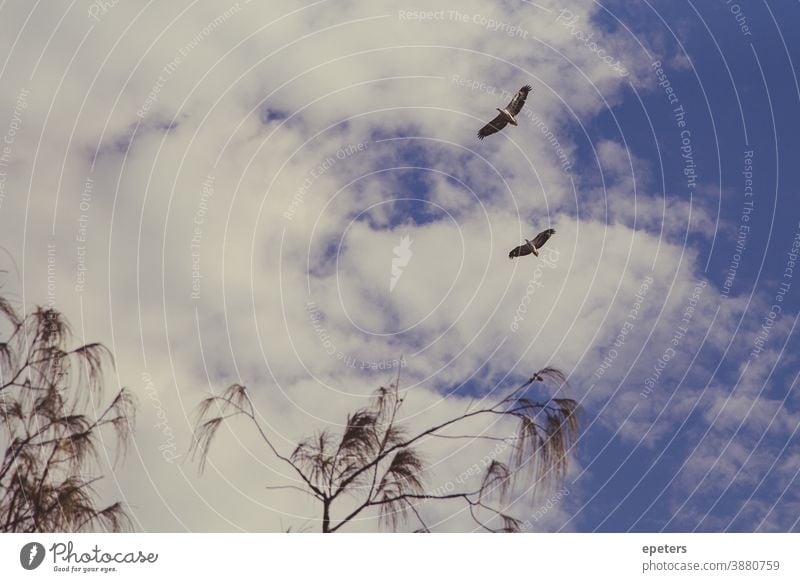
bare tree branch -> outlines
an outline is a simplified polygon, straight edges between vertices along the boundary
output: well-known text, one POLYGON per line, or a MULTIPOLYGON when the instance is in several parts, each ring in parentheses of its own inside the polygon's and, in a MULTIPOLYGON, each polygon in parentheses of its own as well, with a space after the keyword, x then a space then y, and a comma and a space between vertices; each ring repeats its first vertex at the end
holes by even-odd
POLYGON ((81 411, 89 401, 103 391, 103 371, 107 365, 113 366, 113 358, 105 346, 95 343, 68 349, 69 327, 62 315, 54 309, 39 308, 21 318, 6 299, 0 297, 0 320, 12 329, 0 346, 0 436, 5 447, 0 465, 0 532, 73 532, 96 526, 116 532, 130 526, 122 504, 114 503, 105 507, 99 506, 93 484, 100 476, 86 477, 99 467, 98 437, 105 428, 114 429, 117 448, 115 460, 124 456, 134 419, 135 407, 131 394, 124 388, 120 389, 110 403, 93 419, 81 411))
POLYGON ((396 421, 404 400, 399 396, 399 378, 388 387, 379 388, 371 405, 348 414, 343 432, 338 437, 324 430, 300 441, 291 454, 280 454, 257 419, 245 386, 233 385, 221 396, 212 396, 201 402, 197 417, 193 455, 199 457, 201 472, 219 426, 234 416, 245 416, 253 424, 272 455, 290 466, 306 486, 288 485, 269 489, 285 488, 304 491, 322 503, 322 532, 337 532, 370 508, 378 510, 381 522, 394 531, 410 512, 427 532, 428 528, 415 502, 462 500, 477 526, 488 531, 499 532, 520 531, 521 521, 486 502, 491 497, 506 499, 518 479, 525 479, 533 488, 545 482, 563 478, 570 452, 578 434, 577 401, 557 397, 541 402, 527 398, 527 388, 535 382, 554 383, 559 390, 566 386, 566 376, 556 368, 546 367, 493 404, 471 404, 462 414, 437 423, 411 435, 396 421), (418 449, 429 439, 504 441, 509 444, 508 461, 493 459, 486 463, 480 487, 476 490, 434 494, 423 491, 427 462, 418 449), (518 421, 516 434, 505 438, 483 432, 472 434, 441 434, 481 417, 496 417, 518 421), (344 494, 358 500, 338 521, 333 515, 337 501, 344 494), (500 527, 492 527, 493 520, 500 520, 500 527), (488 522, 481 514, 488 514, 488 522))

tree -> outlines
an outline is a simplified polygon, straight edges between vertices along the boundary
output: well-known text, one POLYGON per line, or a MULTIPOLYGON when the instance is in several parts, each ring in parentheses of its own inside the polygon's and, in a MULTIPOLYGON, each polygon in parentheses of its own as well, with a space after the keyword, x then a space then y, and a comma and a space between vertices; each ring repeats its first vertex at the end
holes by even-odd
POLYGON ((39 307, 25 317, 20 317, 9 301, 0 296, 0 451, 4 451, 0 466, 0 532, 70 532, 97 529, 119 531, 131 525, 123 506, 118 502, 103 506, 98 503, 95 485, 101 477, 90 475, 99 462, 104 428, 113 429, 116 442, 114 461, 122 457, 130 437, 135 410, 131 394, 122 387, 106 407, 100 408, 98 402, 104 387, 103 371, 107 365, 113 365, 113 357, 104 345, 92 343, 69 349, 70 333, 67 322, 57 310, 39 307), (90 406, 100 413, 92 416, 82 411, 90 406))
POLYGON ((543 403, 527 398, 527 392, 532 383, 549 381, 564 385, 567 379, 559 370, 548 367, 536 373, 526 382, 492 405, 472 403, 464 413, 414 433, 396 421, 404 401, 399 392, 399 377, 391 386, 378 388, 370 406, 355 411, 347 417, 344 430, 337 436, 325 430, 301 441, 290 454, 281 453, 268 436, 258 418, 245 386, 233 384, 222 395, 205 398, 199 407, 193 444, 193 455, 199 458, 199 471, 203 471, 213 439, 223 422, 241 416, 254 426, 270 453, 291 469, 301 486, 286 485, 281 488, 299 489, 320 503, 322 532, 337 532, 366 510, 379 510, 382 524, 394 531, 411 514, 419 524, 417 531, 429 531, 419 507, 425 503, 457 500, 463 503, 478 526, 487 531, 520 532, 522 522, 494 504, 506 501, 518 480, 523 478, 529 487, 564 477, 569 453, 578 431, 577 402, 566 398, 555 398, 543 403), (479 488, 426 492, 423 478, 427 466, 422 449, 427 441, 435 438, 464 439, 488 439, 508 444, 508 459, 504 462, 489 456, 483 458, 482 479, 479 488), (489 433, 451 434, 480 418, 513 420, 518 423, 514 435, 505 439, 489 433), (351 500, 341 517, 334 517, 334 505, 347 496, 351 500))

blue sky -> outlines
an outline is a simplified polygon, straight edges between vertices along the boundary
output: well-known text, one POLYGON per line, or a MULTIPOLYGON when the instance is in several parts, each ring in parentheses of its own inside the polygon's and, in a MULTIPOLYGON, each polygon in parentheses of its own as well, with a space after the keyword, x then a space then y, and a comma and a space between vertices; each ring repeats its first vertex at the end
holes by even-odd
MULTIPOLYGON (((800 57, 800 37, 788 24, 800 16, 798 4, 773 5, 774 21, 767 4, 748 4, 742 8, 753 33, 749 38, 741 34, 728 7, 721 2, 695 4, 696 14, 688 3, 654 3, 666 25, 645 8, 626 15, 623 2, 617 15, 638 34, 662 38, 667 53, 689 57, 691 68, 669 71, 669 78, 686 111, 703 189, 694 195, 697 203, 715 213, 719 204, 720 227, 715 238, 687 231, 688 244, 699 251, 699 265, 705 268, 696 274, 722 289, 735 245, 730 225, 739 225, 743 207, 745 150, 753 150, 754 202, 743 258, 731 288, 731 294, 745 297, 762 294, 774 298, 786 267, 788 251, 798 230, 797 186, 798 182, 796 115, 800 95, 793 65, 800 57)), ((716 489, 706 494, 703 487, 677 512, 674 505, 681 492, 672 493, 683 460, 697 445, 706 429, 703 417, 695 412, 684 425, 664 436, 655 451, 613 442, 608 430, 600 429, 585 439, 586 448, 582 453, 592 459, 593 476, 583 486, 597 495, 580 511, 581 529, 607 531, 649 531, 653 529, 714 531, 722 525, 736 531, 749 531, 754 521, 747 504, 757 500, 769 501, 778 489, 770 489, 770 467, 743 464, 742 471, 766 482, 760 486, 731 486, 722 496, 716 489)), ((641 96, 642 104, 629 92, 613 112, 623 131, 614 126, 611 113, 599 116, 590 134, 616 140, 623 134, 633 152, 658 168, 651 178, 658 184, 663 179, 669 196, 687 197, 677 129, 668 111, 664 92, 655 90, 641 96), (644 129, 652 122, 661 155, 660 163, 652 134, 644 129)), ((685 380, 700 385, 715 382, 734 387, 745 355, 738 349, 724 355, 716 350, 702 350, 685 380)), ((796 383, 796 334, 776 333, 768 338, 771 346, 783 345, 785 350, 764 392, 781 400, 796 383)), ((782 466, 797 443, 796 435, 767 435, 756 449, 761 433, 747 430, 747 420, 735 440, 739 440, 758 457, 764 455, 782 466)), ((798 311, 796 287, 786 295, 780 319, 793 325, 798 311)), ((767 314, 754 307, 741 313, 743 323, 759 322, 767 314)), ((789 395, 785 406, 796 411, 798 402, 789 395)), ((710 467, 709 481, 719 478, 710 467)))
MULTIPOLYGON (((509 388, 547 364, 569 373, 567 387, 536 386, 536 397, 569 396, 581 401, 583 429, 562 488, 515 501, 512 509, 540 531, 797 531, 800 527, 796 321, 800 283, 785 275, 789 251, 800 230, 797 120, 800 4, 792 3, 561 1, 429 3, 425 7, 394 0, 280 5, 207 1, 143 7, 121 2, 93 19, 82 6, 56 14, 19 4, 2 8, 0 43, 6 57, 0 73, 0 137, 14 130, 0 210, 1 242, 19 266, 5 282, 25 306, 54 301, 86 338, 109 344, 117 359, 116 382, 131 387, 142 399, 134 456, 104 484, 103 494, 129 502, 138 529, 149 531, 271 531, 305 527, 319 518, 305 499, 290 492, 265 492, 265 483, 292 482, 245 427, 230 426, 202 478, 188 460, 176 465, 161 455, 163 417, 179 450, 189 449, 193 409, 202 397, 235 381, 247 384, 278 442, 288 448, 315 429, 340 427, 344 417, 395 372, 370 366, 404 356, 409 425, 458 413, 472 396, 509 388), (518 125, 479 142, 474 134, 518 86, 534 86, 518 125), (509 249, 551 225, 550 263, 533 257, 508 261, 509 249), (410 240, 400 278, 394 281, 398 246, 410 240), (55 248, 55 293, 49 293, 47 261, 55 248), (76 287, 78 246, 86 280, 76 287), (599 49, 623 71, 600 60, 599 49)), ((485 452, 477 442, 465 448, 431 450, 441 458, 426 477, 433 490, 485 452)), ((456 507, 426 508, 444 531, 472 531, 456 507)), ((378 530, 374 518, 353 529, 378 530)))
MULTIPOLYGON (((770 435, 759 422, 750 428, 747 415, 733 427, 715 428, 715 415, 705 416, 713 400, 705 388, 719 385, 734 395, 754 336, 769 311, 757 302, 774 299, 783 281, 789 250, 800 229, 796 192, 800 169, 794 162, 799 145, 794 122, 800 98, 793 64, 800 56, 800 38, 786 23, 800 15, 800 5, 782 5, 771 13, 766 4, 741 8, 752 35, 743 34, 730 7, 722 2, 692 6, 688 3, 660 2, 630 10, 630 2, 607 3, 610 14, 600 10, 595 22, 611 31, 626 27, 652 47, 652 62, 659 61, 678 100, 671 105, 661 87, 629 87, 621 91, 611 107, 571 132, 570 137, 576 145, 578 200, 570 212, 578 220, 585 211, 583 195, 594 196, 606 178, 596 159, 596 145, 604 139, 624 144, 639 163, 632 173, 639 190, 629 191, 631 205, 635 196, 651 196, 662 201, 668 214, 675 199, 685 201, 712 218, 701 230, 687 224, 669 237, 697 254, 692 275, 721 291, 736 249, 738 226, 747 226, 746 245, 727 294, 745 301, 730 312, 736 329, 721 346, 699 345, 696 353, 684 353, 660 380, 659 390, 677 395, 688 390, 693 406, 679 419, 658 416, 653 422, 665 424, 655 442, 620 439, 615 427, 601 421, 606 410, 594 403, 584 409, 588 428, 581 438, 579 454, 585 468, 570 485, 583 495, 569 499, 573 513, 566 524, 581 531, 747 531, 764 526, 786 500, 781 494, 798 487, 794 480, 773 483, 776 470, 797 464, 790 456, 798 441, 793 431, 770 435), (698 178, 695 189, 687 186, 681 147, 682 128, 688 130, 698 178), (717 447, 699 473, 686 478, 687 460, 706 446, 717 447), (753 197, 744 197, 746 156, 752 159, 753 197), (741 446, 744 452, 727 467, 726 452, 741 446), (686 127, 678 127, 674 108, 682 106, 686 127)), ((769 398, 796 414, 798 409, 792 388, 796 380, 796 339, 787 327, 775 328, 767 339, 768 346, 779 351, 767 381, 761 369, 749 372, 761 398, 769 398)), ((785 294, 777 320, 793 329, 798 310, 796 288, 785 294)), ((646 358, 637 359, 619 390, 628 392, 650 372, 646 358)), ((425 199, 430 191, 418 172, 406 171, 398 184, 425 199)), ((397 155, 396 164, 420 165, 420 155, 397 155)), ((479 393, 486 387, 484 382, 469 382, 460 390, 479 393)), ((797 530, 800 526, 791 513, 782 520, 783 527, 797 530)), ((689 333, 700 338, 711 330, 694 327, 689 333)), ((653 327, 671 328, 671 319, 654 322, 653 327)), ((612 400, 609 406, 624 409, 626 404, 612 400)), ((410 210, 415 221, 425 220, 410 210)), ((655 79, 656 64, 649 69, 655 79)), ((408 210, 397 208, 397 217, 408 210)))

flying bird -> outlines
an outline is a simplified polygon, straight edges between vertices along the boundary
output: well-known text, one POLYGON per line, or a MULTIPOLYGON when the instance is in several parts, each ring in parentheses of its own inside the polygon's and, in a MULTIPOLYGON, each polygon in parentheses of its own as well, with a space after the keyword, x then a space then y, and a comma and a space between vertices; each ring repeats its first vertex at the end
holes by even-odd
POLYGON ((539 233, 532 241, 525 239, 525 244, 515 247, 509 254, 509 259, 513 259, 517 257, 525 256, 531 254, 537 256, 539 255, 538 251, 550 238, 556 232, 554 229, 550 228, 539 233))
POLYGON ((533 88, 529 85, 524 85, 516 94, 509 103, 505 109, 495 108, 499 111, 499 115, 478 131, 478 139, 480 140, 501 130, 509 123, 515 126, 518 125, 516 118, 524 105, 528 94, 533 88))

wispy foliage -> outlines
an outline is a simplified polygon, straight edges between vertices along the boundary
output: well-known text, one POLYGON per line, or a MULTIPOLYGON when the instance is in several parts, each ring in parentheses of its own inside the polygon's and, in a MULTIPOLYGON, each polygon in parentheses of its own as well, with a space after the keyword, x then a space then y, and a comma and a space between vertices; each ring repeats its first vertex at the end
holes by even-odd
POLYGON ((92 474, 98 467, 101 431, 111 429, 117 446, 115 459, 121 458, 129 441, 135 409, 131 394, 123 387, 97 415, 86 414, 84 409, 96 410, 103 391, 103 369, 113 364, 112 356, 104 346, 95 343, 69 348, 70 330, 62 315, 54 309, 38 308, 25 317, 20 317, 8 300, 0 298, 0 332, 5 334, 0 343, 0 448, 4 453, 0 463, 0 532, 21 532, 120 531, 130 525, 122 504, 99 505, 94 487, 99 477, 92 474))
POLYGON ((399 392, 399 377, 391 386, 378 388, 371 404, 348 415, 340 435, 324 430, 300 441, 289 455, 281 454, 263 429, 244 386, 234 384, 221 395, 206 398, 199 407, 193 450, 203 470, 214 438, 223 422, 234 416, 244 416, 253 424, 270 451, 300 476, 304 487, 289 485, 274 488, 299 489, 317 499, 321 505, 322 532, 336 532, 367 510, 376 510, 383 525, 395 531, 411 516, 420 524, 416 531, 430 531, 420 510, 425 503, 453 501, 464 503, 478 526, 492 532, 520 531, 522 522, 490 502, 505 502, 518 480, 524 479, 531 489, 562 478, 566 472, 568 456, 578 434, 577 402, 562 397, 540 402, 527 397, 527 388, 535 382, 554 383, 560 388, 566 384, 566 376, 558 369, 547 367, 535 373, 529 380, 494 404, 470 406, 465 413, 413 434, 397 421, 404 401, 399 392), (456 490, 441 494, 425 493, 426 457, 421 450, 427 441, 437 438, 509 440, 511 444, 507 462, 495 459, 487 464, 479 487, 474 490, 456 490), (488 420, 509 419, 519 423, 516 433, 510 440, 486 434, 450 434, 478 416, 488 420), (332 511, 344 495, 351 500, 338 518, 332 511))

